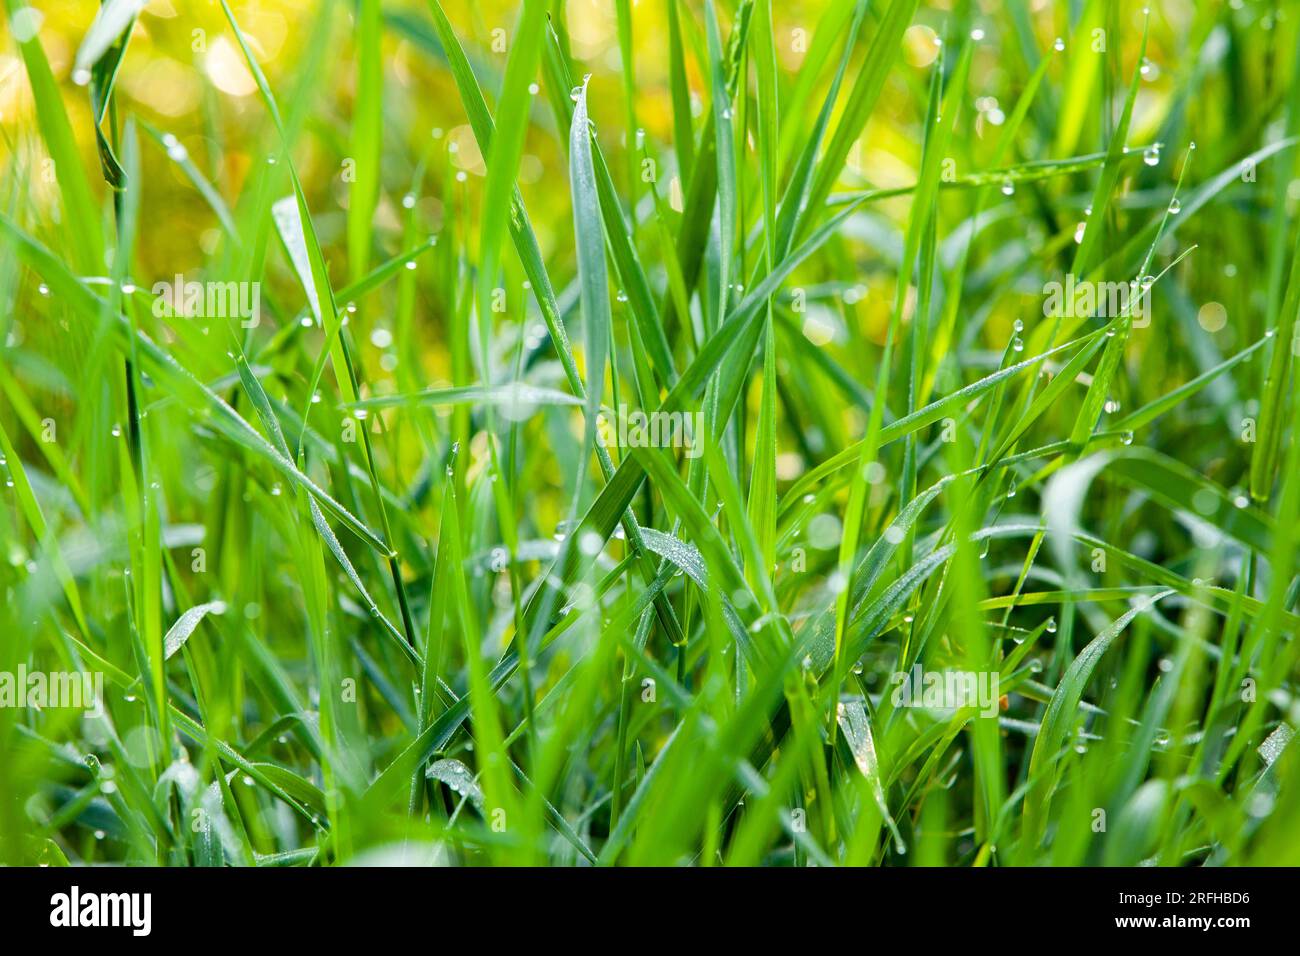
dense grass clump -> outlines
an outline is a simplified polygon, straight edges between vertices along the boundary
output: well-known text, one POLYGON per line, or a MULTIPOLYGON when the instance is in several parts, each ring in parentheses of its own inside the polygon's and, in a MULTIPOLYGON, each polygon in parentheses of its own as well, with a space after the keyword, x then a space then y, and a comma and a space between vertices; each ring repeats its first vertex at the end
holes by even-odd
POLYGON ((1228 865, 1300 863, 1296 526, 1300 513, 1297 389, 1300 17, 1290 4, 872 0, 525 0, 517 5, 386 0, 193 4, 6 2, 0 55, 0 862, 303 865, 385 862, 589 865, 1228 865))

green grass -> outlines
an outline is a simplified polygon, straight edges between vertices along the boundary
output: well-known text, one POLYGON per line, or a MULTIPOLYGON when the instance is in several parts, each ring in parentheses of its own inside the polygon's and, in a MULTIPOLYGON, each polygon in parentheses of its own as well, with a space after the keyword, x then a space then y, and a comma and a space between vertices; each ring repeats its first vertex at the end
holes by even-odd
POLYGON ((69 707, 0 706, 0 862, 277 866, 413 861, 473 865, 1263 865, 1300 863, 1297 713, 1300 483, 1293 339, 1300 308, 1297 147, 1300 130, 1300 19, 1288 5, 1153 3, 1149 15, 1113 0, 1036 4, 728 0, 482 5, 386 0, 159 11, 116 0, 33 17, 24 0, 7 0, 0 89, 0 678, 24 672, 102 674, 104 716, 69 707), (154 285, 174 278, 259 291, 260 322, 233 308, 164 311, 154 285), (966 671, 993 699, 899 698, 900 678, 966 671), (694 425, 685 443, 611 441, 635 413, 694 425), (1048 290, 1066 281, 1125 284, 1119 307, 1068 308, 1048 290))

